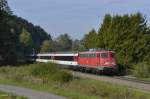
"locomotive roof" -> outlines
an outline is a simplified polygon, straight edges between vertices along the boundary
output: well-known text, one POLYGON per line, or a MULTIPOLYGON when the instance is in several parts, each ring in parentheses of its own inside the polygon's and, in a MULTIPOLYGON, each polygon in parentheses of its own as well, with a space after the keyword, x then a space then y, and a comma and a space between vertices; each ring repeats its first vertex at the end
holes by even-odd
POLYGON ((109 52, 116 53, 114 51, 102 50, 100 51, 91 51, 81 52, 79 52, 83 54, 96 53, 100 53, 109 52))

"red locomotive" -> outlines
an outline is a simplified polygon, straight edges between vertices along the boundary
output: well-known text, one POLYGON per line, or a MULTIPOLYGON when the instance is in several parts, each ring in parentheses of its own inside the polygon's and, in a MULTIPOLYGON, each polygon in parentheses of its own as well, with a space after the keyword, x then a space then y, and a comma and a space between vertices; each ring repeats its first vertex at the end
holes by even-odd
POLYGON ((32 61, 34 60, 40 62, 50 62, 63 65, 67 65, 71 67, 71 68, 82 69, 94 70, 99 71, 116 71, 117 69, 116 58, 115 53, 114 51, 104 50, 93 50, 85 52, 71 53, 56 53, 58 52, 50 53, 46 53, 34 55, 30 55, 30 57, 32 60, 32 61))
POLYGON ((87 68, 98 70, 103 70, 108 71, 108 70, 112 71, 116 71, 117 70, 117 66, 116 61, 115 53, 114 51, 100 50, 102 51, 97 51, 81 52, 79 54, 78 61, 78 65, 82 67, 87 68))

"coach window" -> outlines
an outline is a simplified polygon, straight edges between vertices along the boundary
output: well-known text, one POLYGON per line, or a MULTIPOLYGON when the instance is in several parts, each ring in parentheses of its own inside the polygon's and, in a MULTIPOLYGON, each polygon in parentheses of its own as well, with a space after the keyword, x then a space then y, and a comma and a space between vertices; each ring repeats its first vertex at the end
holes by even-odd
POLYGON ((39 57, 38 55, 38 59, 41 59, 40 55, 39 57))
POLYGON ((67 61, 74 61, 74 57, 72 56, 55 56, 54 60, 67 61))
POLYGON ((40 56, 40 59, 51 59, 51 57, 49 56, 40 56))

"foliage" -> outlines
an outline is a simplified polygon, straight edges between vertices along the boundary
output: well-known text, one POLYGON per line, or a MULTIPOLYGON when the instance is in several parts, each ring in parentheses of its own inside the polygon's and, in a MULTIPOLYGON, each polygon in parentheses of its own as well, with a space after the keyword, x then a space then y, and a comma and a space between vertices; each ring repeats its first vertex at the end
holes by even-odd
POLYGON ((39 64, 34 64, 32 65, 32 69, 30 70, 31 74, 31 75, 36 76, 44 77, 50 75, 52 75, 58 71, 59 69, 58 65, 49 63, 50 64, 46 64, 38 63, 39 64))
POLYGON ((50 63, 48 64, 36 64, 36 66, 32 66, 34 67, 29 71, 31 71, 31 75, 43 78, 47 78, 47 79, 56 81, 57 82, 68 82, 72 80, 72 75, 68 72, 64 70, 62 70, 59 66, 55 64, 50 63))
POLYGON ((8 5, 7 0, 0 0, 0 10, 3 11, 8 12, 6 13, 12 14, 12 12, 9 6, 8 5))
POLYGON ((63 82, 67 82, 71 81, 73 77, 72 78, 72 74, 71 76, 69 72, 64 70, 62 70, 58 71, 58 72, 54 74, 53 79, 55 81, 63 82))
POLYGON ((44 40, 46 41, 43 41, 40 52, 50 52, 54 51, 54 46, 53 42, 49 40, 44 40))
POLYGON ((97 40, 97 34, 95 30, 94 29, 92 30, 87 34, 85 35, 83 39, 84 45, 86 49, 96 48, 97 46, 97 42, 98 38, 97 40))
POLYGON ((118 62, 124 65, 129 67, 127 68, 133 68, 132 64, 135 64, 141 62, 145 59, 147 55, 150 55, 150 44, 149 46, 150 38, 150 30, 148 26, 147 25, 145 17, 144 17, 139 13, 136 14, 119 16, 118 15, 111 17, 113 16, 107 15, 105 17, 103 23, 100 28, 98 34, 98 42, 97 47, 104 48, 108 48, 113 50, 116 51, 117 56, 118 58, 118 62))
MULTIPOLYGON (((46 32, 39 26, 34 25, 30 22, 29 22, 26 20, 20 17, 18 17, 14 15, 12 19, 11 20, 11 24, 15 30, 15 32, 17 36, 18 41, 19 41, 19 37, 23 30, 24 29, 31 35, 32 39, 34 45, 33 45, 35 49, 37 52, 40 51, 40 48, 43 42, 43 41, 47 40, 51 40, 51 38, 50 34, 49 34, 46 32)), ((20 49, 19 42, 17 42, 17 48, 20 49)))
POLYGON ((56 40, 56 44, 55 42, 56 46, 55 44, 56 47, 56 51, 70 51, 72 48, 72 41, 69 35, 67 34, 64 34, 60 35, 56 40))
POLYGON ((141 78, 146 78, 150 77, 150 64, 144 62, 139 64, 138 64, 134 66, 134 70, 133 73, 136 77, 141 78))
MULTIPOLYGON (((31 53, 32 53, 33 45, 33 41, 31 35, 27 30, 23 28, 22 31, 22 32, 19 37, 19 39, 22 51, 21 49, 21 51, 25 53, 23 54, 26 54, 26 55, 31 53)), ((21 55, 23 55, 22 53, 21 55)), ((24 55, 24 56, 25 56, 25 55, 24 55)))
POLYGON ((14 64, 16 61, 16 49, 15 47, 16 37, 13 31, 10 31, 14 28, 11 28, 10 24, 8 22, 10 21, 11 17, 7 12, 0 10, 0 14, 1 12, 0 17, 0 47, 1 45, 0 50, 0 55, 1 59, 0 61, 0 65, 3 64, 14 64))
POLYGON ((23 28, 22 31, 22 33, 20 35, 20 44, 21 42, 23 46, 26 47, 31 47, 32 48, 33 47, 33 43, 31 35, 27 30, 23 28))
POLYGON ((72 51, 85 51, 86 49, 83 43, 83 41, 79 40, 74 40, 72 46, 72 51))

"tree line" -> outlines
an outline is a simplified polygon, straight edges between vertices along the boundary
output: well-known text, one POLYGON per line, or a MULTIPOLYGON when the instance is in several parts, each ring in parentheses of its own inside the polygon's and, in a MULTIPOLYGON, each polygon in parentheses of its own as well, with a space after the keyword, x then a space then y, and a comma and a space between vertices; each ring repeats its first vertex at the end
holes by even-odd
POLYGON ((26 20, 13 14, 13 13, 8 5, 7 1, 5 0, 0 0, 0 65, 11 64, 16 64, 17 60, 21 60, 25 58, 27 54, 28 54, 32 53, 33 49, 39 51, 43 42, 43 41, 47 40, 51 40, 51 36, 46 32, 39 26, 34 25, 26 20))

